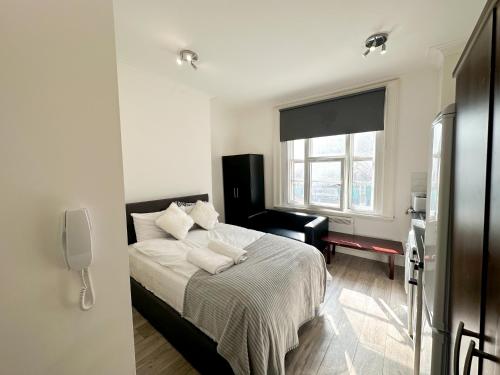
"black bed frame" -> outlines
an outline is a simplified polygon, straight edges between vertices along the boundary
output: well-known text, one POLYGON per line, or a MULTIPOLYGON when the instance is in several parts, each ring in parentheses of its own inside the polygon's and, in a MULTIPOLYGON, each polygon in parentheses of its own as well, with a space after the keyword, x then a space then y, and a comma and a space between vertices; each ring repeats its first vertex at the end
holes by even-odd
MULTIPOLYGON (((178 312, 145 288, 141 284, 131 277, 131 290, 132 304, 140 314, 152 324, 154 328, 160 332, 193 366, 197 370, 203 374, 234 374, 228 362, 217 353, 217 344, 210 338, 188 321, 182 318, 178 312)), ((126 212, 128 244, 132 244, 136 242, 135 230, 131 213, 144 213, 160 211, 166 209, 173 201, 180 201, 192 204, 198 200, 208 201, 208 194, 189 196, 126 204, 126 212)))

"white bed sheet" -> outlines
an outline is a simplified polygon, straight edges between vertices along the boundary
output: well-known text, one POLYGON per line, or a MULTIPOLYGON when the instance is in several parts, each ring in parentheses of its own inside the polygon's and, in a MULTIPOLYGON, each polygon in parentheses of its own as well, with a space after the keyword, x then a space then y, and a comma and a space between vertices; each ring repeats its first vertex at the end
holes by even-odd
MULTIPOLYGON (((132 244, 128 248, 129 255, 130 273, 132 277, 148 290, 182 314, 185 289, 190 278, 189 273, 176 272, 173 268, 161 265, 152 258, 134 248, 132 244)), ((187 238, 183 241, 185 245, 195 247, 207 247, 210 240, 215 239, 223 241, 236 247, 244 248, 252 243, 264 235, 265 233, 227 224, 218 223, 214 229, 209 231, 201 229, 192 230, 188 234, 187 238)), ((173 240, 161 240, 164 241, 175 241, 173 240)))
POLYGON ((131 244, 128 247, 130 271, 130 275, 144 287, 172 307, 178 312, 182 314, 183 309, 184 293, 189 277, 180 274, 166 267, 159 264, 137 250, 131 244))
POLYGON ((210 240, 218 240, 239 248, 244 248, 246 247, 264 235, 263 232, 252 230, 237 226, 222 223, 218 223, 213 230, 208 231, 206 230, 193 230, 188 233, 187 238, 183 241, 187 244, 193 246, 207 247, 210 240))

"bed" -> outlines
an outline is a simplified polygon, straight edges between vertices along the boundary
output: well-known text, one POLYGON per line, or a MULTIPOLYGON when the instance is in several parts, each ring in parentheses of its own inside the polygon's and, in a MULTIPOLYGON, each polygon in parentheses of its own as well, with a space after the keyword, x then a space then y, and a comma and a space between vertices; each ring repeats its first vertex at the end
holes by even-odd
MULTIPOLYGON (((150 259, 129 246, 131 270, 131 292, 133 305, 194 367, 201 373, 233 374, 232 367, 237 368, 233 359, 229 358, 233 366, 218 353, 215 338, 205 329, 201 330, 197 327, 205 327, 199 320, 194 325, 182 305, 191 307, 193 303, 186 305, 186 300, 190 297, 191 301, 203 299, 209 290, 203 290, 203 280, 219 280, 196 272, 196 277, 190 278, 169 270, 156 263, 152 263, 150 259), (169 285, 169 290, 164 289, 164 285, 169 285), (190 288, 186 289, 189 281, 190 288)), ((164 210, 174 201, 193 203, 199 200, 208 201, 208 194, 198 195, 126 204, 128 242, 130 246, 136 242, 134 226, 130 213, 146 213, 164 210)), ((251 231, 250 236, 255 235, 257 239, 267 236, 262 243, 264 248, 266 242, 276 241, 278 237, 258 232, 251 231)), ((309 246, 290 240, 280 239, 281 246, 309 246), (294 243, 287 243, 282 241, 290 241, 294 243)), ((253 266, 257 267, 264 262, 252 265, 251 261, 246 261, 239 269, 233 268, 240 271, 245 267, 249 268, 251 272, 253 266)), ((219 289, 215 289, 215 293, 209 298, 218 298, 219 289)), ((193 231, 191 236, 204 235, 199 231, 193 231)), ((245 299, 252 300, 252 296, 247 290, 245 299)), ((219 286, 222 294, 226 292, 223 283, 219 286)), ((247 278, 246 282, 253 283, 257 278, 247 278)), ((259 249, 254 254, 268 254, 264 251, 259 249)), ((206 306, 201 305, 200 311, 206 310, 206 306)), ((224 348, 219 347, 219 352, 224 353, 224 348)), ((260 242, 252 239, 253 244, 260 242)), ((324 268, 324 259, 320 258, 324 268)), ((252 331, 256 329, 250 325, 252 329, 246 329, 252 331)), ((232 289, 232 285, 228 288, 230 293, 232 289)), ((221 231, 225 228, 221 223, 221 231)), ((228 358, 227 347, 225 357, 228 358)), ((224 274, 231 275, 227 270, 224 274)), ((314 304, 318 304, 317 297, 314 304)), ((242 232, 247 230, 240 228, 242 232)), ((314 278, 321 280, 319 276, 314 278)))

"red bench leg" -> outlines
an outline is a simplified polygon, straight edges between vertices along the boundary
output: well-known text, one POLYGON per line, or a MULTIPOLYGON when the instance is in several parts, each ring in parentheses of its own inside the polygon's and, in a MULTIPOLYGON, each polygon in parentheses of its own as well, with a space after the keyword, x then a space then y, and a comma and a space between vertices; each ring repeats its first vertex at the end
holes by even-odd
POLYGON ((389 277, 392 281, 394 278, 394 271, 395 259, 395 255, 389 255, 389 277))

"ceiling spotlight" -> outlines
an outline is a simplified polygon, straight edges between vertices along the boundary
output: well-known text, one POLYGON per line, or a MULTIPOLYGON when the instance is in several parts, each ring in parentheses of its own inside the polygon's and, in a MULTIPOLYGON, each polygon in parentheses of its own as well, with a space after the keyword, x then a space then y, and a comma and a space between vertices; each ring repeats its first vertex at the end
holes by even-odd
POLYGON ((178 64, 179 65, 183 65, 184 61, 185 62, 189 64, 195 69, 197 69, 197 65, 194 63, 198 62, 199 57, 198 54, 190 50, 180 50, 179 55, 176 60, 178 64))
POLYGON ((378 47, 382 46, 381 50, 381 54, 385 54, 387 50, 386 43, 388 39, 388 34, 386 33, 380 33, 372 35, 366 39, 365 43, 366 51, 361 56, 365 57, 371 52, 375 51, 378 47))

